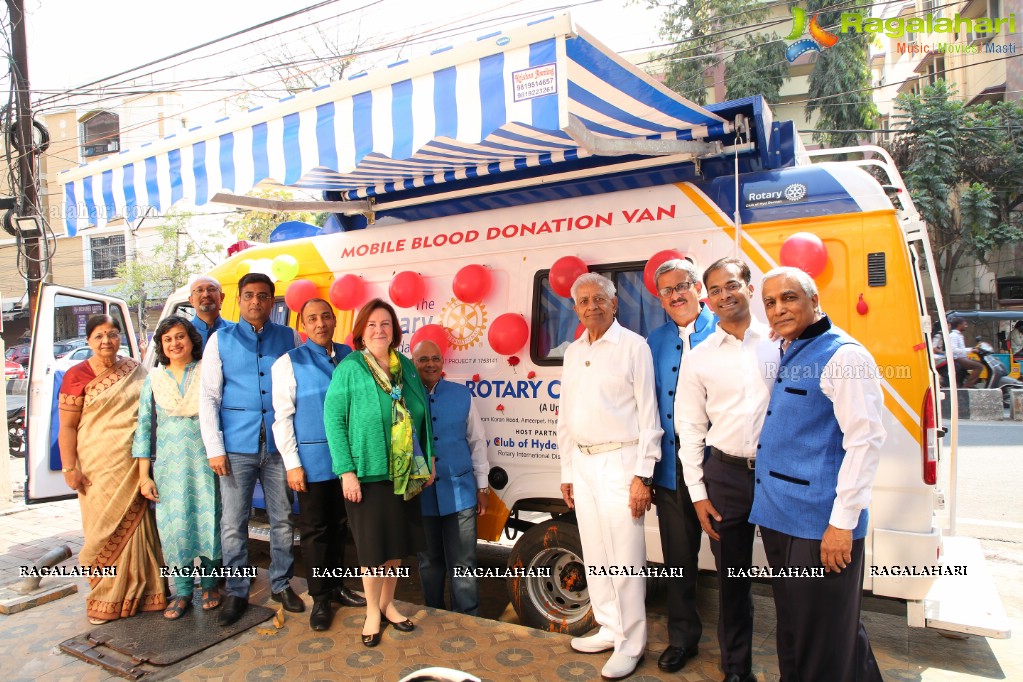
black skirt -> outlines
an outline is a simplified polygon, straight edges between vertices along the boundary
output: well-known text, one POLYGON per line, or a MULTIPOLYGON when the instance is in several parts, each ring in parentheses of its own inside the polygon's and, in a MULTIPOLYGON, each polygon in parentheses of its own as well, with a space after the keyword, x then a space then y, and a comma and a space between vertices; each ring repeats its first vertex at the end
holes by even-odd
POLYGON ((394 482, 384 481, 361 484, 362 501, 357 504, 345 499, 348 521, 356 547, 359 567, 378 567, 391 560, 403 560, 425 549, 425 536, 422 522, 420 500, 418 496, 407 502, 401 496, 394 494, 394 482))

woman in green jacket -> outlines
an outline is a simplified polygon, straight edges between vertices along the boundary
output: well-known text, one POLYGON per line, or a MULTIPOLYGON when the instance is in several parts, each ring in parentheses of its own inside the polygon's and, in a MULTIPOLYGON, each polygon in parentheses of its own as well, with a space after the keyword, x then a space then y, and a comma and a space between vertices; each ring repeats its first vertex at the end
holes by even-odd
POLYGON ((415 625, 396 609, 393 600, 401 559, 425 548, 419 501, 415 496, 434 481, 432 439, 426 391, 411 361, 396 351, 402 335, 397 314, 388 303, 376 298, 361 308, 353 327, 354 350, 336 367, 325 399, 324 420, 335 473, 340 475, 348 519, 362 568, 367 612, 361 640, 368 648, 379 644, 384 619, 398 631, 410 632, 415 625))

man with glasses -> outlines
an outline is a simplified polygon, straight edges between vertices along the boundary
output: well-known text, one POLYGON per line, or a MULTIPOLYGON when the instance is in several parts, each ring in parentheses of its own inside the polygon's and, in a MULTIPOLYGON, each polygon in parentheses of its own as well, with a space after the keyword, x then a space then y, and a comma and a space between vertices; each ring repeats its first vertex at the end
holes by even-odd
POLYGON ((487 456, 486 437, 482 423, 467 387, 443 379, 443 359, 439 346, 426 339, 412 349, 413 360, 429 396, 429 409, 432 420, 436 473, 435 484, 424 488, 420 496, 427 550, 419 553, 419 569, 426 607, 443 609, 446 577, 450 576, 451 611, 476 616, 478 608, 478 592, 476 575, 477 516, 486 513, 490 491, 488 481, 490 467, 487 456))
POLYGON ((211 335, 218 330, 235 324, 224 319, 220 316, 224 295, 221 284, 214 278, 204 275, 194 278, 190 285, 190 292, 189 301, 196 313, 191 322, 202 338, 202 346, 204 351, 211 335))
POLYGON ((670 579, 667 584, 668 646, 658 660, 658 667, 667 672, 675 672, 683 668, 687 661, 697 654, 697 646, 702 634, 702 626, 696 606, 696 592, 700 543, 700 525, 682 477, 682 471, 678 461, 678 442, 673 420, 678 380, 683 356, 714 332, 717 321, 711 310, 698 301, 702 288, 692 261, 681 259, 665 261, 654 273, 662 307, 671 320, 649 333, 648 341, 654 361, 658 407, 663 435, 661 439, 661 457, 654 471, 654 495, 665 567, 682 569, 683 577, 670 579))
POLYGON ((228 575, 226 583, 227 596, 218 621, 223 627, 235 623, 247 609, 250 580, 240 572, 248 566, 248 523, 256 479, 261 481, 271 528, 270 540, 271 556, 270 573, 272 597, 290 611, 304 612, 304 604, 289 585, 293 570, 293 532, 285 466, 274 441, 271 367, 278 358, 301 343, 295 330, 271 322, 269 318, 274 302, 274 284, 266 274, 249 273, 239 280, 240 322, 223 328, 210 337, 203 355, 200 396, 200 427, 210 466, 220 479, 222 502, 221 533, 225 569, 234 569, 239 575, 228 575))
POLYGON ((741 259, 721 258, 706 269, 703 276, 709 306, 719 318, 716 331, 684 357, 676 399, 675 420, 684 479, 700 525, 710 539, 717 567, 719 612, 718 637, 724 682, 757 682, 752 667, 753 607, 750 573, 756 527, 748 521, 753 502, 757 445, 772 389, 768 372, 777 367, 779 353, 766 325, 753 319, 749 308, 753 293, 750 268, 741 259), (705 458, 705 449, 709 447, 710 456, 705 458))
POLYGON ((572 639, 571 648, 584 654, 615 650, 600 672, 605 679, 622 679, 632 674, 646 649, 647 627, 644 601, 646 556, 643 519, 650 506, 653 469, 661 454, 659 445, 662 433, 658 422, 653 363, 650 351, 642 337, 621 326, 615 319, 618 303, 613 282, 601 275, 589 272, 579 277, 571 287, 575 310, 586 331, 568 347, 564 359, 558 419, 558 445, 561 462, 562 497, 569 508, 575 509, 587 574, 587 586, 595 618, 600 627, 596 634, 572 639))

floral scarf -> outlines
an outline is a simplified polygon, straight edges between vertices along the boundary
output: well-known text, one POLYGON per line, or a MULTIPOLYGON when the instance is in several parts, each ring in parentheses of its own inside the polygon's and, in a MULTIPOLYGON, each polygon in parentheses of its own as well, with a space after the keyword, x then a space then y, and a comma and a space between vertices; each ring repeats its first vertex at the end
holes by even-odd
POLYGON ((179 385, 168 367, 154 369, 149 375, 155 402, 170 416, 181 417, 194 417, 198 415, 200 375, 201 364, 193 362, 186 367, 184 375, 184 391, 179 385))
POLYGON ((429 468, 416 439, 414 424, 402 393, 403 385, 403 376, 402 367, 397 354, 393 349, 390 351, 389 372, 385 373, 367 348, 363 353, 363 358, 379 388, 392 399, 390 456, 389 460, 389 476, 394 485, 395 495, 403 495, 406 502, 420 493, 430 475, 429 468))

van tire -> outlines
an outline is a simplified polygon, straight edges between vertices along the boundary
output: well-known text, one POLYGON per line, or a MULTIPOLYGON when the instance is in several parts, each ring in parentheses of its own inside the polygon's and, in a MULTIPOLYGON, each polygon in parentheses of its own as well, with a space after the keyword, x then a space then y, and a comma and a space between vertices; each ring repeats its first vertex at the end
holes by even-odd
POLYGON ((512 549, 508 562, 509 569, 529 569, 550 568, 550 577, 510 577, 507 583, 510 600, 522 624, 543 630, 580 636, 596 626, 586 586, 586 575, 578 529, 575 524, 564 520, 553 519, 533 527, 521 536, 512 549))

